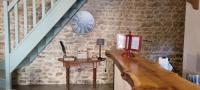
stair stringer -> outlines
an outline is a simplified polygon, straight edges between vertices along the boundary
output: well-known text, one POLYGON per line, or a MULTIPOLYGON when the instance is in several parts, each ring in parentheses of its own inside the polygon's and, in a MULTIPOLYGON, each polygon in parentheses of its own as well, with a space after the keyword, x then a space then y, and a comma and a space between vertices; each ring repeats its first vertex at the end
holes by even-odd
POLYGON ((5 70, 5 61, 4 59, 1 63, 0 61, 0 70, 5 70))
POLYGON ((28 64, 32 63, 33 59, 34 61, 35 59, 38 55, 39 54, 43 51, 46 47, 54 38, 65 26, 71 19, 76 13, 87 1, 88 0, 77 0, 76 2, 65 14, 50 31, 38 44, 32 51, 20 64, 17 68, 18 69, 25 66, 26 65, 30 65, 28 64))
POLYGON ((5 88, 5 79, 1 78, 0 79, 0 90, 4 90, 5 88))
POLYGON ((1 69, 0 70, 0 90, 2 90, 5 86, 5 70, 1 69))
POLYGON ((37 45, 47 34, 60 19, 71 7, 75 2, 77 0, 61 0, 55 4, 55 7, 50 10, 49 11, 46 16, 42 19, 38 23, 33 29, 18 46, 13 50, 12 51, 10 55, 10 73, 28 56, 33 49, 34 51, 35 46, 37 46, 37 45), (66 5, 67 4, 69 5, 66 5))

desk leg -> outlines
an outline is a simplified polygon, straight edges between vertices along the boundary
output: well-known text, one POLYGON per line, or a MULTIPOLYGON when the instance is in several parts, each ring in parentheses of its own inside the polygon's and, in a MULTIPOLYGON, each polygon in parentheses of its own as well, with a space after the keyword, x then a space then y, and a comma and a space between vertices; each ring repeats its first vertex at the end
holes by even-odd
POLYGON ((96 63, 93 63, 93 87, 96 88, 96 69, 97 67, 96 63))
POLYGON ((66 86, 68 89, 69 90, 70 85, 69 87, 70 77, 70 67, 66 68, 66 86))

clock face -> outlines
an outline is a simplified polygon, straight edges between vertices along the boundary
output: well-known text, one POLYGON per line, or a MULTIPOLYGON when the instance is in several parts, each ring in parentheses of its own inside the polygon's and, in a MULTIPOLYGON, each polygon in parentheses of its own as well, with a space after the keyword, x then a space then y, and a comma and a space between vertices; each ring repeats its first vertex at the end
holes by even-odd
POLYGON ((93 29, 95 22, 94 18, 90 12, 86 11, 80 11, 78 12, 77 12, 75 16, 72 18, 71 22, 71 26, 74 32, 80 34, 85 34, 91 32, 93 29))

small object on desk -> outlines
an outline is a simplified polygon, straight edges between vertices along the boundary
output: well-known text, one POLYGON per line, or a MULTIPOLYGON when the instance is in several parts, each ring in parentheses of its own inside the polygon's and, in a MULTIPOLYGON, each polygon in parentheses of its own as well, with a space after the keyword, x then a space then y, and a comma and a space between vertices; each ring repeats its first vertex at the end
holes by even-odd
POLYGON ((64 45, 62 41, 60 41, 61 49, 62 47, 63 57, 63 61, 74 61, 75 59, 75 57, 73 56, 67 56, 66 54, 66 50, 64 45))
POLYGON ((64 56, 64 61, 74 61, 75 59, 75 57, 73 56, 66 56, 65 58, 64 56))
POLYGON ((103 58, 101 56, 101 46, 104 45, 104 39, 97 39, 96 44, 99 45, 99 55, 98 60, 102 60, 103 58))
MULTIPOLYGON (((97 73, 96 75, 97 71, 96 70, 98 65, 97 64, 101 62, 102 61, 103 61, 102 59, 101 61, 93 58, 92 59, 90 58, 86 59, 82 61, 77 60, 73 61, 64 61, 63 58, 59 58, 58 61, 62 62, 64 67, 66 68, 66 81, 67 85, 66 83, 67 87, 68 88, 69 88, 70 74, 70 68, 74 66, 80 66, 82 64, 87 64, 91 65, 92 63, 93 71, 93 86, 95 89, 96 85, 96 77, 97 73)), ((81 72, 81 68, 77 70, 79 71, 77 72, 81 72)))
POLYGON ((63 54, 63 58, 67 56, 66 54, 66 50, 64 45, 62 41, 60 41, 60 43, 62 50, 63 54))
POLYGON ((125 49, 124 47, 125 52, 121 55, 128 57, 133 57, 134 56, 132 52, 131 51, 132 36, 133 36, 130 31, 129 34, 125 35, 125 39, 126 37, 125 42, 125 49))
POLYGON ((77 60, 86 60, 88 58, 88 54, 87 49, 78 49, 77 54, 77 60))
POLYGON ((97 57, 92 57, 87 60, 94 60, 94 61, 98 60, 97 57))
POLYGON ((106 59, 107 58, 98 57, 97 60, 102 61, 106 59))
POLYGON ((125 35, 119 34, 117 36, 117 48, 120 49, 124 49, 124 53, 122 53, 122 56, 129 57, 133 57, 134 56, 132 52, 131 51, 131 44, 133 35, 132 35, 130 31, 129 34, 125 35))
POLYGON ((142 37, 138 35, 132 35, 130 31, 129 34, 125 35, 119 34, 117 36, 117 48, 120 49, 124 49, 124 53, 122 53, 122 56, 127 57, 134 57, 133 51, 138 51, 139 52, 141 48, 141 39, 142 37))
POLYGON ((125 35, 121 34, 117 34, 117 46, 116 44, 117 47, 115 48, 120 49, 124 49, 125 47, 125 39, 126 39, 125 35))
POLYGON ((172 71, 173 67, 172 66, 169 62, 169 59, 166 57, 159 57, 159 63, 161 67, 167 70, 172 71))

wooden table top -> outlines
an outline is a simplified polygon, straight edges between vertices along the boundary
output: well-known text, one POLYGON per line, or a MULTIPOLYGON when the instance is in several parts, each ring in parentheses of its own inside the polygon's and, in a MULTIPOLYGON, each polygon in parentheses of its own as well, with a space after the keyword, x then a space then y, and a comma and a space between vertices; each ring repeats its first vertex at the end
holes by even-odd
POLYGON ((93 63, 98 62, 106 60, 104 59, 99 60, 96 58, 92 58, 84 59, 80 60, 68 61, 63 60, 63 58, 58 58, 58 61, 60 61, 64 63, 93 63))
POLYGON ((68 68, 71 66, 76 66, 82 64, 91 64, 89 63, 94 64, 105 60, 105 58, 103 58, 99 60, 96 58, 91 58, 79 60, 69 61, 63 60, 63 58, 58 58, 58 61, 63 62, 63 65, 68 68))
POLYGON ((186 80, 179 76, 175 73, 168 71, 164 69, 157 63, 146 60, 139 55, 134 54, 135 56, 136 57, 129 58, 123 57, 121 56, 122 52, 121 50, 117 50, 113 49, 114 50, 107 50, 106 52, 106 56, 110 57, 118 67, 122 74, 122 78, 126 80, 131 86, 134 90, 200 90, 200 87, 186 80))

